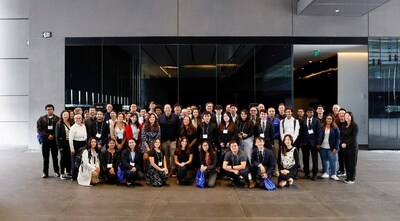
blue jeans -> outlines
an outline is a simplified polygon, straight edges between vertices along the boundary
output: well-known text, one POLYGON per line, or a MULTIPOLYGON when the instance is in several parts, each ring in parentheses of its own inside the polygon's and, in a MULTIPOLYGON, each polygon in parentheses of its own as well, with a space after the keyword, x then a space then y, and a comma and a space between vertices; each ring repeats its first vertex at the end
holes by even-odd
POLYGON ((330 149, 328 149, 320 148, 320 154, 323 168, 323 172, 329 174, 328 170, 330 170, 330 175, 336 175, 336 167, 337 157, 335 153, 334 155, 330 149))

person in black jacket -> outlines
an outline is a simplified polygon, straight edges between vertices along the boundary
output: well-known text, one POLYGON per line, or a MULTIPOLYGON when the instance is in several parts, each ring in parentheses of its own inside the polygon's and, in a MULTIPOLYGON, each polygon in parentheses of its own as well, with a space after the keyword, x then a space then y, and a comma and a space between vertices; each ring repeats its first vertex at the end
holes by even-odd
POLYGON ((71 172, 71 154, 69 142, 69 131, 71 126, 69 118, 69 114, 67 110, 63 110, 60 115, 62 118, 62 120, 58 121, 56 125, 56 139, 57 147, 60 152, 60 173, 61 171, 60 179, 64 180, 68 178, 72 177, 71 172))
POLYGON ((248 111, 244 109, 243 108, 240 112, 240 117, 237 122, 237 125, 239 130, 238 137, 240 141, 240 150, 245 152, 246 155, 249 160, 250 162, 251 160, 251 154, 253 146, 254 136, 253 137, 254 130, 254 126, 253 121, 250 120, 250 115, 248 111))
POLYGON ((120 162, 120 158, 119 153, 116 149, 115 151, 116 142, 114 139, 110 139, 108 143, 108 147, 106 151, 101 153, 100 158, 100 163, 101 175, 105 180, 108 184, 116 184, 117 182, 117 174, 118 166, 120 162))
POLYGON ((201 144, 200 158, 200 162, 201 164, 199 169, 204 174, 206 181, 206 187, 214 187, 217 177, 216 167, 217 165, 217 157, 213 149, 207 140, 203 140, 201 144))
POLYGON ((265 148, 265 145, 264 138, 260 137, 256 137, 255 141, 256 145, 257 148, 254 148, 252 152, 252 158, 250 167, 250 171, 252 176, 252 179, 250 183, 250 188, 254 188, 257 184, 257 181, 261 180, 261 182, 259 182, 260 188, 265 188, 264 183, 260 178, 271 178, 273 174, 275 165, 275 159, 272 152, 269 149, 265 148))
POLYGON ((121 168, 124 172, 124 173, 126 180, 128 186, 133 186, 135 181, 137 180, 144 179, 144 174, 142 171, 142 157, 138 150, 136 146, 136 141, 132 138, 130 138, 128 142, 128 148, 123 150, 121 156, 121 168))
POLYGON ((267 120, 267 111, 265 110, 261 110, 260 113, 260 119, 257 123, 254 128, 254 137, 260 137, 264 139, 264 144, 267 149, 272 150, 274 143, 274 128, 272 124, 267 120))
POLYGON ((217 131, 217 127, 215 123, 210 121, 211 119, 211 113, 207 111, 206 110, 203 114, 203 118, 204 122, 200 125, 198 125, 198 131, 199 139, 198 139, 201 143, 204 141, 208 141, 210 148, 213 148, 215 152, 216 150, 217 152, 217 139, 218 135, 217 131))
POLYGON ((91 123, 90 128, 88 135, 90 137, 96 137, 96 138, 98 145, 98 150, 105 152, 106 148, 106 145, 108 141, 108 136, 110 133, 110 127, 104 120, 104 116, 102 111, 97 111, 96 116, 96 120, 91 123))
POLYGON ((352 112, 346 112, 345 117, 346 125, 342 129, 341 133, 340 145, 342 149, 344 157, 344 162, 347 176, 344 182, 348 184, 354 184, 355 182, 358 151, 358 144, 357 140, 358 130, 358 125, 354 122, 354 118, 352 112))
POLYGON ((55 133, 56 124, 59 120, 58 116, 54 115, 54 106, 51 104, 47 104, 45 107, 47 114, 39 118, 37 122, 37 131, 40 135, 42 139, 42 145, 43 167, 43 173, 42 178, 48 178, 49 163, 50 153, 51 152, 53 164, 54 174, 55 177, 59 177, 59 172, 60 174, 58 163, 58 150, 56 142, 55 133))

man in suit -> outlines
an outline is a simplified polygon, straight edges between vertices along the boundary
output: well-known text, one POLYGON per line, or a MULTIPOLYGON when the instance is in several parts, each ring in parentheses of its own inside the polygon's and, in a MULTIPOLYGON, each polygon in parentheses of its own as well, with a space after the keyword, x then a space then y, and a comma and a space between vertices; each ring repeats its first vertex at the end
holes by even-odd
POLYGON ((274 128, 272 124, 267 120, 267 112, 265 109, 260 111, 260 119, 256 124, 254 128, 254 133, 255 137, 259 137, 263 138, 265 147, 271 150, 273 150, 272 149, 274 145, 274 128))
POLYGON ((202 124, 198 125, 198 131, 200 143, 204 141, 205 140, 207 140, 211 146, 211 147, 216 148, 213 150, 217 151, 217 136, 218 138, 217 129, 217 125, 213 122, 211 120, 211 114, 209 111, 205 111, 203 114, 203 120, 204 120, 202 124))
POLYGON ((309 156, 311 150, 312 162, 313 160, 312 176, 312 180, 316 181, 318 170, 318 150, 322 142, 323 130, 320 121, 314 117, 314 108, 308 108, 306 113, 307 117, 304 122, 305 123, 304 128, 305 128, 304 132, 303 143, 303 152, 304 174, 303 179, 310 178, 309 172, 310 174, 309 167, 309 156))
POLYGON ((258 137, 255 139, 256 147, 258 148, 254 148, 252 152, 252 158, 250 168, 251 175, 252 181, 251 179, 249 188, 253 188, 258 184, 256 183, 260 180, 259 184, 262 189, 264 186, 264 182, 262 182, 262 178, 271 178, 274 170, 275 164, 275 160, 273 154, 269 149, 265 148, 264 139, 260 138, 262 137, 258 137))
POLYGON ((213 115, 211 121, 215 123, 216 123, 217 127, 217 129, 223 120, 222 111, 222 106, 220 105, 216 105, 215 108, 215 115, 213 115))

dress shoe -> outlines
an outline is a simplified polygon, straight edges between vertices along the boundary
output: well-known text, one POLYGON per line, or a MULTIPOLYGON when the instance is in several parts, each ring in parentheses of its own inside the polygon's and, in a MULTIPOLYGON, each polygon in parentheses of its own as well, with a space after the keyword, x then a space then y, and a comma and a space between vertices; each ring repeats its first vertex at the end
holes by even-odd
POLYGON ((250 181, 249 189, 250 188, 251 189, 255 188, 256 184, 256 182, 252 181, 250 181))
POLYGON ((314 181, 318 180, 317 179, 317 176, 313 176, 312 179, 314 181))
POLYGON ((310 175, 306 174, 308 175, 305 175, 301 178, 304 179, 310 179, 311 178, 310 175))

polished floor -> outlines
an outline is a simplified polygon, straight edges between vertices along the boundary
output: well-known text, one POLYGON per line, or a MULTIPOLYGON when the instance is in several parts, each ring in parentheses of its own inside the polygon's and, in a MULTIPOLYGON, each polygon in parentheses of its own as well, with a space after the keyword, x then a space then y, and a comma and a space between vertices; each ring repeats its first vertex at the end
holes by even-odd
POLYGON ((173 179, 168 181, 171 185, 167 187, 156 188, 145 185, 141 187, 110 186, 103 184, 92 187, 82 187, 73 181, 50 177, 46 179, 41 179, 41 154, 37 152, 31 152, 22 147, 0 147, 0 219, 5 221, 14 220, 93 220, 97 221, 122 220, 183 220, 187 221, 196 220, 227 220, 231 221, 242 220, 399 220, 400 212, 400 152, 376 152, 360 151, 356 183, 352 185, 337 181, 329 180, 296 180, 292 188, 277 189, 271 192, 260 189, 247 189, 230 187, 228 182, 219 180, 216 187, 212 189, 199 189, 194 186, 176 186, 173 179))

